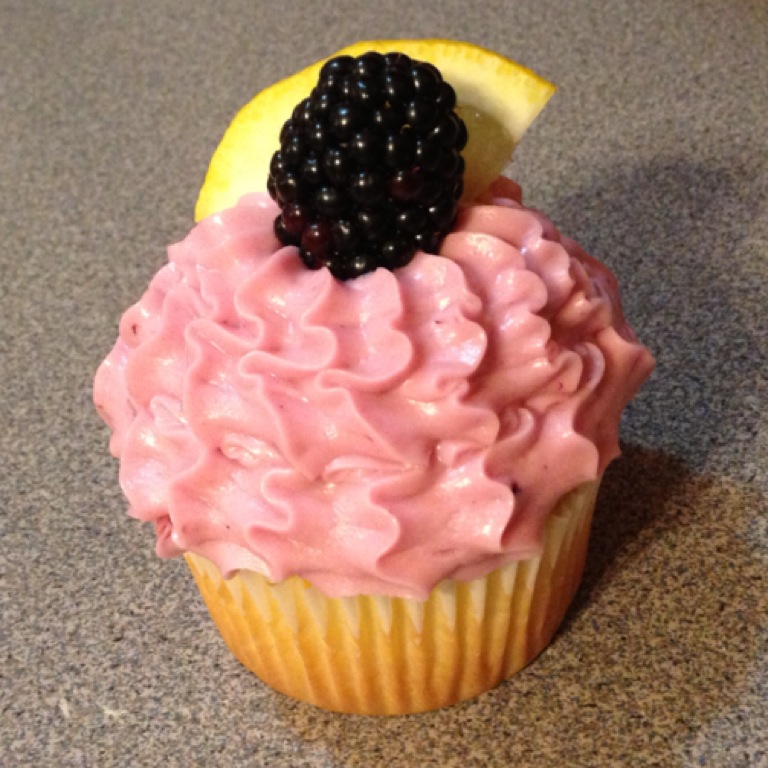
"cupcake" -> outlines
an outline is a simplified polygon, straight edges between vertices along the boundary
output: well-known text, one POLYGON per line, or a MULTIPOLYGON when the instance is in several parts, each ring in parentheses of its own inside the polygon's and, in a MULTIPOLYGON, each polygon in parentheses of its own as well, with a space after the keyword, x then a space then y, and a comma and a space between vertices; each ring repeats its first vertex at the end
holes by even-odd
POLYGON ((522 201, 521 188, 500 174, 522 133, 554 89, 529 71, 480 48, 447 41, 362 43, 259 94, 236 118, 214 157, 198 203, 198 222, 185 239, 169 248, 169 258, 140 300, 122 316, 117 343, 97 372, 93 399, 112 432, 110 449, 120 460, 120 481, 134 517, 154 524, 160 557, 184 556, 226 645, 245 666, 278 691, 333 711, 401 715, 443 707, 486 692, 533 660, 549 644, 578 586, 586 555, 594 500, 605 466, 617 456, 620 413, 653 368, 652 356, 637 341, 622 314, 617 284, 611 272, 522 201))

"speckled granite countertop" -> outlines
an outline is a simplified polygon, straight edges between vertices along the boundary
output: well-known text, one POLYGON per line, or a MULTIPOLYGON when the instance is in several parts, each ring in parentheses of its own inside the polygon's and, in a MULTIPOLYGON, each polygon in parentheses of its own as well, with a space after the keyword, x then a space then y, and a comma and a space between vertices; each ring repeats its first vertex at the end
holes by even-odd
POLYGON ((762 0, 528 1, 389 3, 138 0, 131 2, 0 0, 0 268, 0 606, 0 764, 7 766, 606 766, 768 766, 768 534, 766 518, 768 331, 768 7, 762 0), (368 719, 327 714, 272 693, 239 667, 222 646, 182 562, 155 560, 151 532, 126 517, 104 428, 91 407, 91 375, 112 344, 120 311, 136 299, 165 256, 164 245, 185 235, 209 156, 234 111, 258 89, 357 38, 421 36, 466 38, 517 58, 560 85, 559 92, 519 148, 513 169, 531 202, 613 268, 624 286, 626 314, 658 358, 658 370, 623 420, 623 458, 611 467, 601 494, 587 574, 569 618, 549 650, 521 675, 475 701, 439 713, 394 719, 368 719))

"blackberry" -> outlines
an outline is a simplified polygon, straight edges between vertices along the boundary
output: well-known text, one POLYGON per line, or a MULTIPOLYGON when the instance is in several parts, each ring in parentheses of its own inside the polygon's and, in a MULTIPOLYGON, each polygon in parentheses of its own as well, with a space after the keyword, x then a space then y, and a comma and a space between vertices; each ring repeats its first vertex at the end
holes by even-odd
POLYGON ((392 270, 407 264, 418 249, 434 251, 453 224, 463 186, 464 161, 460 154, 467 142, 466 126, 455 112, 456 94, 434 66, 395 52, 384 54, 370 51, 358 57, 342 56, 326 61, 311 95, 298 104, 280 131, 280 149, 272 157, 267 189, 282 210, 275 221, 275 232, 282 243, 297 246, 304 265, 314 269, 326 266, 338 279, 349 279, 382 266, 392 270))

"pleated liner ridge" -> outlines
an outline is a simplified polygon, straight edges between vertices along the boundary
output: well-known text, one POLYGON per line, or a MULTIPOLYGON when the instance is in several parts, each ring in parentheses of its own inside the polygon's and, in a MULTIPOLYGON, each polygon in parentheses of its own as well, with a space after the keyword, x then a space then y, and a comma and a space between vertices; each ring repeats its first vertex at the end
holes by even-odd
POLYGON ((584 565, 598 483, 587 483, 564 497, 550 515, 545 528, 543 551, 535 558, 512 563, 472 582, 444 581, 436 587, 426 601, 366 595, 329 599, 303 579, 295 576, 275 585, 256 572, 243 572, 225 581, 212 563, 199 555, 185 555, 211 615, 230 650, 239 661, 270 686, 287 695, 335 711, 363 714, 407 714, 439 708, 470 698, 492 688, 531 662, 549 644, 577 589, 584 565))

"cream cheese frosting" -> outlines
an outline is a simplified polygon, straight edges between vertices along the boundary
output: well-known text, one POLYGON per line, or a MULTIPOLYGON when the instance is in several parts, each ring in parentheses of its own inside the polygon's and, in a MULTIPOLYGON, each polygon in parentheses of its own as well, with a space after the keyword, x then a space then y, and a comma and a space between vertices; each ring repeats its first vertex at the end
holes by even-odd
POLYGON ((510 561, 530 557, 540 551, 543 523, 557 500, 583 482, 597 479, 617 453, 620 414, 654 364, 623 318, 615 276, 536 211, 523 205, 516 184, 500 178, 477 203, 463 210, 437 255, 419 252, 409 265, 392 272, 381 268, 350 281, 338 281, 326 270, 307 270, 291 246, 281 246, 272 229, 278 207, 264 194, 247 195, 234 207, 201 221, 185 239, 169 248, 169 262, 157 272, 144 296, 122 316, 118 341, 96 373, 95 405, 112 430, 110 449, 120 460, 120 481, 134 517, 155 523, 158 555, 168 557, 189 551, 208 557, 227 577, 244 568, 261 572, 274 582, 299 574, 328 595, 377 594, 423 598, 443 578, 475 579, 510 561))

